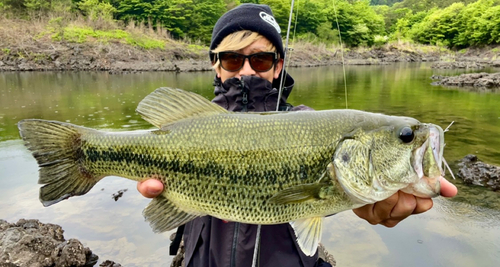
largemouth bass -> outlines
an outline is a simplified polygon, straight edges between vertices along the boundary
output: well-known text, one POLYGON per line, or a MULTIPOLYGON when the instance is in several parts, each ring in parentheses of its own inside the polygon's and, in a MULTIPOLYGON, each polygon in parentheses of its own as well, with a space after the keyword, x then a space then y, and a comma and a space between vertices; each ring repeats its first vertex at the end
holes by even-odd
POLYGON ((337 110, 259 113, 236 113, 228 111, 197 94, 177 89, 159 88, 142 100, 137 109, 143 118, 159 129, 150 131, 105 132, 61 122, 31 119, 19 121, 20 134, 39 165, 40 200, 46 207, 70 197, 86 194, 101 178, 113 175, 140 181, 151 177, 161 179, 166 189, 145 208, 144 215, 155 232, 171 230, 199 216, 210 215, 224 220, 255 224, 276 224, 290 222, 295 231, 300 248, 308 255, 314 255, 321 235, 322 217, 386 199, 399 190, 423 197, 435 197, 440 193, 439 179, 443 174, 443 131, 438 125, 421 123, 414 118, 391 116, 352 110, 337 110))

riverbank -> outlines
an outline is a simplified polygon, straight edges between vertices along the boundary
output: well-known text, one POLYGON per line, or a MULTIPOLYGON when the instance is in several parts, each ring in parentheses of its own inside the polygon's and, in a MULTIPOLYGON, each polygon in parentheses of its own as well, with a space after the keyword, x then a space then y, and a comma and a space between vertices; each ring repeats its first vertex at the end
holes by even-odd
MULTIPOLYGON (((0 71, 100 71, 123 72, 160 71, 208 71, 212 69, 208 59, 208 49, 203 47, 196 50, 182 48, 183 44, 176 43, 168 49, 152 49, 148 50, 120 43, 95 44, 91 43, 45 42, 34 40, 28 40, 24 47, 12 45, 3 49, 0 58, 0 71)), ((478 49, 469 49, 465 52, 455 52, 434 47, 412 46, 405 44, 391 44, 374 48, 361 48, 341 50, 340 47, 328 49, 324 47, 302 43, 295 46, 289 53, 290 60, 288 64, 289 67, 311 67, 343 64, 343 60, 346 65, 371 65, 388 64, 394 62, 436 62, 437 68, 475 68, 479 69, 489 66, 500 66, 500 49, 495 47, 478 49)))
MULTIPOLYGON (((99 71, 122 72, 161 71, 211 71, 211 65, 208 59, 208 47, 195 42, 173 40, 165 33, 142 27, 131 26, 101 30, 83 21, 74 21, 64 24, 55 23, 54 19, 49 21, 34 21, 16 20, 1 18, 0 23, 0 71, 99 71)), ((393 62, 440 62, 439 67, 481 66, 500 65, 500 46, 473 48, 457 51, 448 50, 442 47, 411 44, 407 42, 394 42, 381 46, 369 48, 364 47, 343 49, 339 46, 290 41, 289 67, 309 67, 345 64, 350 65, 368 65, 387 64, 393 62)))

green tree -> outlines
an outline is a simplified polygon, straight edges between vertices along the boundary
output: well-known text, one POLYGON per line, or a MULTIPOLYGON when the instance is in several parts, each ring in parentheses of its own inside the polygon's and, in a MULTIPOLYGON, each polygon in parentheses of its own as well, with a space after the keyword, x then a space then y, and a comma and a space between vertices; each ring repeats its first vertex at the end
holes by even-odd
POLYGON ((219 18, 226 10, 226 3, 222 0, 194 0, 193 12, 185 30, 187 35, 192 39, 199 40, 208 45, 210 43, 213 27, 219 18))
POLYGON ((383 18, 374 11, 369 4, 369 1, 355 1, 352 4, 345 0, 336 1, 335 7, 331 5, 327 10, 327 18, 332 24, 332 29, 336 29, 339 28, 342 40, 346 45, 351 46, 367 45, 369 46, 373 45, 374 41, 376 35, 384 35, 384 23, 383 18))
POLYGON ((401 2, 403 1, 401 0, 371 0, 370 3, 372 5, 382 5, 391 6, 396 3, 401 2))
POLYGON ((100 19, 109 20, 113 19, 114 12, 116 12, 116 8, 113 7, 110 3, 102 2, 98 0, 81 0, 77 5, 80 10, 92 21, 96 21, 100 19))
POLYGON ((455 46, 453 41, 458 35, 460 30, 461 22, 457 18, 464 7, 464 3, 455 3, 444 9, 438 9, 425 17, 421 22, 414 25, 408 33, 412 39, 418 42, 426 44, 442 44, 451 47, 455 46))
POLYGON ((308 1, 299 1, 296 10, 299 11, 294 13, 294 21, 297 20, 296 28, 294 28, 296 24, 292 24, 292 29, 296 31, 297 34, 312 33, 321 38, 324 32, 318 30, 319 26, 327 22, 327 15, 325 11, 324 12, 325 5, 323 0, 310 0, 308 1))
POLYGON ((457 19, 461 22, 461 27, 460 32, 454 40, 455 44, 460 47, 465 47, 471 45, 488 44, 491 37, 489 28, 491 28, 489 18, 494 20, 495 14, 493 17, 489 16, 487 20, 485 15, 488 11, 492 9, 494 2, 493 0, 480 0, 476 2, 468 5, 462 10, 457 19))
POLYGON ((412 28, 412 26, 417 24, 421 22, 426 18, 428 14, 433 12, 437 9, 432 9, 429 11, 422 11, 415 14, 409 9, 405 8, 406 9, 398 9, 402 11, 406 11, 406 15, 403 17, 398 19, 391 29, 391 33, 390 35, 392 40, 406 39, 410 38, 408 33, 412 28))

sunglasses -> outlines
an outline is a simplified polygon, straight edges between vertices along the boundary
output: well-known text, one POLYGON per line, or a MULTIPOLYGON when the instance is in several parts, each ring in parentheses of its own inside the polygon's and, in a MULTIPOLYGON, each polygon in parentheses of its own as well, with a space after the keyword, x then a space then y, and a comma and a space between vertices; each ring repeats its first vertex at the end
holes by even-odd
POLYGON ((218 52, 217 55, 220 62, 221 67, 225 70, 230 72, 234 72, 240 70, 243 66, 247 57, 251 68, 257 72, 265 72, 270 70, 273 66, 277 60, 277 54, 274 52, 261 52, 248 55, 245 55, 234 52, 218 52))

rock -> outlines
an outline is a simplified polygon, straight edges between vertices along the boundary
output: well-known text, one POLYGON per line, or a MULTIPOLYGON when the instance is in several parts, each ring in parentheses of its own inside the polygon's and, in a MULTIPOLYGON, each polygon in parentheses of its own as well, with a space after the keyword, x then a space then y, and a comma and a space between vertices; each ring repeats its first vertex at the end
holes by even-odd
MULTIPOLYGON (((185 266, 184 261, 185 250, 184 243, 183 239, 182 239, 179 246, 177 253, 172 260, 170 267, 180 267, 185 266)), ((173 233, 170 237, 170 241, 172 241, 175 239, 176 233, 173 233)))
POLYGON ((319 257, 325 261, 325 262, 329 263, 333 266, 336 266, 336 261, 333 256, 328 252, 322 243, 319 243, 318 250, 319 257))
POLYGON ((470 184, 488 187, 495 191, 500 190, 500 167, 492 165, 487 164, 479 160, 477 156, 472 154, 468 154, 470 155, 465 156, 458 165, 459 167, 458 176, 463 180, 465 184, 470 184))
POLYGON ((60 57, 58 56, 60 56, 58 52, 54 52, 50 54, 49 57, 51 61, 54 61, 60 57))
POLYGON ((496 61, 492 61, 491 64, 492 67, 500 67, 500 60, 494 60, 496 61))
POLYGON ((486 73, 481 73, 462 74, 458 76, 442 77, 444 76, 432 76, 431 79, 439 79, 439 81, 431 83, 434 85, 454 86, 461 87, 489 88, 500 88, 500 73, 486 73))
POLYGON ((108 260, 105 261, 98 266, 102 267, 121 267, 121 265, 112 261, 108 260))
POLYGON ((63 230, 59 225, 51 224, 44 224, 37 220, 29 220, 21 219, 16 223, 9 223, 0 219, 0 263, 4 266, 28 266, 39 267, 58 266, 65 267, 92 266, 96 264, 98 257, 90 249, 83 246, 81 242, 75 239, 65 240, 63 234, 63 230))
POLYGON ((481 63, 474 61, 468 62, 470 61, 460 61, 446 62, 440 61, 442 62, 436 62, 432 64, 431 68, 438 69, 480 69, 485 68, 485 65, 481 63))
POLYGON ((127 191, 129 190, 127 189, 123 189, 121 190, 120 190, 115 193, 113 193, 112 198, 116 201, 123 196, 123 194, 127 191))

